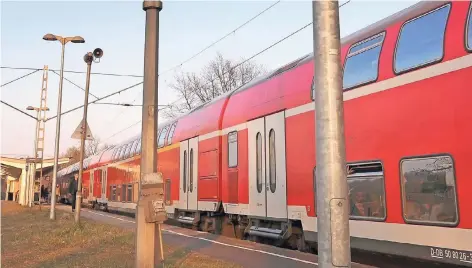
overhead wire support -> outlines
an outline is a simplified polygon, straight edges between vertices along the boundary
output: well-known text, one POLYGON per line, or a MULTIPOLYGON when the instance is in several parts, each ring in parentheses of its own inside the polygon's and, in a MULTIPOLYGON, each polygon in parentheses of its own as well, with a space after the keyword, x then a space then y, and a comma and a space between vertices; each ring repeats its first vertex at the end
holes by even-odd
POLYGON ((3 87, 7 85, 17 81, 28 76, 33 74, 39 71, 40 69, 36 70, 34 70, 34 71, 24 75, 20 77, 14 79, 1 85, 0 87, 3 87))
MULTIPOLYGON (((85 92, 86 90, 72 81, 68 79, 65 77, 63 77, 63 79, 80 89, 85 92)), ((89 91, 89 95, 90 95, 96 98, 96 99, 100 98, 98 97, 90 92, 89 91)), ((59 76, 61 75, 56 72, 57 71, 51 70, 53 73, 59 76)))
MULTIPOLYGON (((305 25, 286 36, 267 47, 249 57, 250 58, 246 59, 232 67, 228 71, 223 73, 222 76, 226 75, 232 71, 236 68, 249 61, 263 53, 267 51, 296 34, 300 32, 308 27, 314 23, 310 22, 305 25)), ((176 100, 170 103, 169 106, 170 106, 176 103, 180 100, 184 98, 182 97, 181 97, 176 100)), ((349 0, 338 6, 340 8, 344 6, 350 2, 352 0, 349 0)), ((210 84, 216 81, 216 79, 214 79, 205 84, 205 85, 210 84)))
POLYGON ((33 116, 32 116, 29 114, 21 110, 6 102, 2 100, 0 100, 0 102, 6 105, 15 110, 20 112, 25 115, 35 120, 36 121, 37 119, 33 116))
MULTIPOLYGON (((104 99, 120 93, 124 91, 128 90, 139 85, 143 84, 143 82, 140 82, 135 84, 120 90, 109 94, 105 96, 99 98, 93 101, 89 102, 88 103, 88 104, 92 104, 104 99)), ((85 106, 83 105, 81 105, 61 113, 61 116, 81 108, 85 106)), ((58 116, 55 116, 48 118, 47 121, 51 120, 57 117, 58 116)))
MULTIPOLYGON (((125 74, 107 73, 97 72, 93 72, 90 74, 95 75, 111 76, 124 77, 130 77, 143 78, 143 75, 125 74)), ((42 69, 27 67, 15 67, 5 66, 1 66, 0 68, 2 69, 21 70, 38 70, 36 71, 42 70, 42 69)), ((86 72, 80 71, 65 70, 62 72, 67 73, 86 74, 86 72)), ((50 69, 50 71, 59 71, 61 70, 54 69, 50 69)))
MULTIPOLYGON (((260 51, 253 55, 249 58, 239 63, 233 67, 227 72, 223 73, 222 76, 223 76, 229 72, 250 60, 258 56, 263 53, 282 42, 303 30, 313 24, 313 22, 311 22, 293 32, 281 39, 260 51)), ((110 138, 132 127, 142 121, 138 121, 114 134, 106 139, 105 140, 105 141, 110 138)), ((176 103, 183 98, 178 98, 178 99, 168 104, 167 106, 170 106, 176 103)), ((350 2, 352 0, 349 0, 338 6, 340 8, 344 6, 350 2)), ((210 83, 215 81, 213 79, 210 83)))
POLYGON ((201 50, 186 60, 175 66, 159 74, 159 76, 176 69, 177 68, 190 61, 207 50, 221 41, 225 39, 251 22, 255 19, 281 2, 280 0, 279 0, 263 10, 239 26, 222 37, 201 50))

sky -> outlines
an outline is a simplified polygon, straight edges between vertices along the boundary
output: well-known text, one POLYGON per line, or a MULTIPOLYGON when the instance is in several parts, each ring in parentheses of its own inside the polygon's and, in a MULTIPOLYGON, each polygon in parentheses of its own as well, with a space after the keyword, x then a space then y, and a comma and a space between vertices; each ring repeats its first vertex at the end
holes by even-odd
MULTIPOLYGON (((42 68, 45 64, 51 69, 60 70, 60 42, 47 42, 41 38, 47 33, 65 36, 82 36, 85 40, 84 44, 67 43, 65 51, 65 70, 86 72, 83 56, 98 47, 105 52, 99 63, 92 63, 92 72, 143 75, 145 16, 141 1, 0 1, 0 63, 1 67, 42 68)), ((248 58, 312 21, 311 1, 282 1, 242 28, 185 64, 179 65, 207 46, 233 30, 277 1, 163 1, 163 9, 160 15, 159 73, 165 72, 159 78, 158 103, 164 105, 176 100, 178 95, 169 87, 177 72, 197 72, 219 52, 226 58, 236 61, 248 58)), ((127 107, 107 105, 89 105, 87 120, 93 136, 99 138, 103 143, 116 144, 140 133, 141 106, 127 107)), ((0 107, 1 120, 0 143, 0 154, 4 156, 33 155, 36 121, 3 104, 0 107)), ((348 35, 388 16, 412 5, 418 1, 370 1, 352 0, 340 9, 341 37, 348 35)), ((310 26, 252 60, 271 71, 313 50, 312 27, 310 26)), ((0 99, 36 117, 36 112, 25 111, 27 106, 39 106, 42 75, 41 71, 0 88, 0 99)), ((140 82, 143 78, 91 75, 90 92, 100 97, 140 82)), ((71 146, 78 146, 80 142, 71 138, 73 132, 82 120, 83 108, 62 116, 59 148, 61 153, 71 146)), ((84 104, 84 91, 64 80, 62 103, 62 112, 84 104)), ((54 117, 57 113, 59 76, 49 70, 48 76, 47 117, 54 117)), ((142 104, 142 86, 138 86, 101 101, 106 102, 142 104)), ((45 157, 53 157, 56 126, 56 119, 46 122, 45 157)), ((2 68, 0 74, 1 85, 32 71, 14 70, 2 68)), ((64 77, 85 88, 85 74, 64 73, 64 77)), ((96 100, 90 95, 89 101, 96 100)))

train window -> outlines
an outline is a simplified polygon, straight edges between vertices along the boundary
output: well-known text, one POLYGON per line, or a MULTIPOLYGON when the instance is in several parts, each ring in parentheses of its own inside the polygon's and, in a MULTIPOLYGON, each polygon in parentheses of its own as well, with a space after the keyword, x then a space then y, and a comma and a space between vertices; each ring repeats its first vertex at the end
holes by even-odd
POLYGON ((128 144, 126 148, 125 155, 124 153, 124 158, 129 158, 131 155, 131 149, 133 145, 133 142, 132 142, 128 144))
POLYGON ((274 129, 271 129, 269 133, 269 175, 270 189, 272 193, 275 193, 276 187, 276 161, 275 140, 275 133, 274 129))
POLYGON ((141 137, 138 142, 135 150, 135 154, 140 154, 141 152, 141 148, 142 150, 141 145, 141 137))
POLYGON ((170 179, 166 179, 165 186, 165 204, 167 205, 171 205, 171 181, 170 179))
POLYGON ((380 220, 384 220, 386 216, 385 209, 385 201, 384 178, 383 168, 381 162, 366 162, 362 163, 353 163, 347 165, 347 179, 349 190, 349 195, 351 207, 350 210, 350 219, 380 220))
POLYGON ((184 193, 186 193, 187 187, 187 152, 188 151, 184 150, 184 155, 183 172, 183 189, 184 193))
POLYGON ((119 159, 117 160, 121 160, 124 159, 125 154, 127 147, 127 145, 123 145, 122 148, 121 152, 120 153, 119 159))
POLYGON ((262 170, 262 159, 263 161, 262 154, 263 154, 262 149, 262 137, 260 132, 258 132, 256 136, 256 166, 257 172, 256 177, 257 189, 258 193, 261 193, 262 191, 262 181, 263 177, 262 170))
POLYGON ((161 133, 160 133, 158 141, 158 148, 164 147, 166 138, 166 134, 167 134, 169 127, 165 127, 161 133))
POLYGON ((192 192, 193 192, 193 161, 193 147, 190 151, 189 160, 189 191, 192 192))
POLYGON ((130 156, 132 156, 136 155, 136 149, 139 142, 139 139, 137 139, 131 144, 133 144, 130 152, 130 156))
POLYGON ((235 131, 228 134, 228 167, 230 168, 237 167, 238 163, 238 133, 239 132, 235 131))
POLYGON ((419 223, 427 223, 449 225, 455 225, 458 221, 458 214, 456 196, 454 167, 452 156, 443 155, 437 156, 403 159, 400 164, 401 168, 401 173, 403 213, 406 222, 419 223))
POLYGON ((111 196, 110 197, 112 201, 115 201, 116 199, 116 185, 114 185, 110 186, 111 190, 110 188, 111 191, 110 194, 111 192, 111 196))
POLYGON ((472 2, 470 5, 468 19, 466 30, 466 46, 469 51, 472 51, 472 2))
POLYGON ((115 158, 115 156, 117 152, 118 148, 114 148, 116 149, 113 149, 113 151, 111 159, 114 160, 115 158))
POLYGON ((169 132, 169 134, 167 138, 167 145, 170 145, 172 142, 173 135, 176 127, 176 123, 174 123, 171 128, 169 132))
POLYGON ((126 184, 122 184, 121 195, 121 200, 119 201, 123 202, 126 202, 126 193, 127 191, 126 184))
POLYGON ((89 193, 92 197, 93 195, 94 179, 94 172, 92 171, 88 174, 90 174, 89 177, 90 175, 89 186, 89 193))
POLYGON ((126 198, 127 196, 127 202, 133 202, 133 186, 132 184, 128 184, 127 187, 127 193, 126 198))
POLYGON ((315 98, 315 83, 314 76, 313 76, 311 88, 311 98, 314 102, 315 98))
POLYGON ((385 34, 381 33, 374 36, 353 45, 350 49, 346 59, 343 75, 343 88, 348 89, 363 84, 375 81, 378 76, 379 64, 379 60, 381 49, 385 34))
POLYGON ((406 22, 402 27, 398 38, 394 62, 394 69, 396 73, 402 72, 441 60, 444 53, 444 40, 447 21, 450 8, 450 4, 448 4, 430 12, 406 22))
POLYGON ((120 147, 118 147, 113 159, 113 160, 117 160, 118 159, 122 149, 121 145, 120 147))
POLYGON ((122 150, 122 146, 121 145, 118 149, 116 154, 115 155, 114 159, 112 160, 118 160, 122 150))

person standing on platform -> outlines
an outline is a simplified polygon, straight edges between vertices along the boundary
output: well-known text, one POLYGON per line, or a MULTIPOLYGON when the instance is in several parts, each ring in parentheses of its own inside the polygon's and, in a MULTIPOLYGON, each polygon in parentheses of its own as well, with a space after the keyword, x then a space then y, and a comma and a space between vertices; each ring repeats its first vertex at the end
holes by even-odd
POLYGON ((77 186, 78 188, 77 182, 78 184, 78 173, 74 174, 74 178, 71 181, 69 185, 69 194, 70 194, 72 198, 71 197, 72 207, 72 212, 75 212, 76 202, 77 186))

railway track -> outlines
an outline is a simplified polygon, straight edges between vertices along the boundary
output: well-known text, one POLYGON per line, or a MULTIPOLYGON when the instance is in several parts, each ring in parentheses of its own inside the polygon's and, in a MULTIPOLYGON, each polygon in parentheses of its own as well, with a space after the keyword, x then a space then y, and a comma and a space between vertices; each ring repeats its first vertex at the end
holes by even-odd
MULTIPOLYGON (((382 254, 374 253, 352 249, 351 254, 351 260, 354 262, 365 265, 382 268, 453 268, 464 267, 464 266, 440 263, 408 258, 391 255, 382 254)), ((125 216, 130 218, 134 218, 135 214, 111 210, 105 213, 107 213, 125 216)), ((169 225, 188 228, 188 227, 173 219, 168 219, 165 223, 169 225)), ((295 251, 297 250, 285 246, 281 246, 275 245, 270 243, 257 241, 257 243, 293 250, 295 251)), ((227 237, 234 238, 233 232, 223 231, 221 235, 227 237)), ((317 255, 316 250, 310 253, 317 255)))

